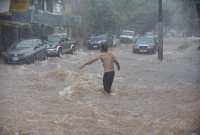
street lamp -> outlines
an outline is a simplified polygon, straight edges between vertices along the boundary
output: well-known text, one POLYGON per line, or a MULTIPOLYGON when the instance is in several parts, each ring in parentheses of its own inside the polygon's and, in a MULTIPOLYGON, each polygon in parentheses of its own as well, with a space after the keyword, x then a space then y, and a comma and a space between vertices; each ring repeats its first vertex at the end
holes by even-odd
POLYGON ((158 58, 161 62, 163 59, 163 13, 162 4, 162 0, 158 0, 158 19, 159 25, 158 36, 159 40, 158 51, 158 58))

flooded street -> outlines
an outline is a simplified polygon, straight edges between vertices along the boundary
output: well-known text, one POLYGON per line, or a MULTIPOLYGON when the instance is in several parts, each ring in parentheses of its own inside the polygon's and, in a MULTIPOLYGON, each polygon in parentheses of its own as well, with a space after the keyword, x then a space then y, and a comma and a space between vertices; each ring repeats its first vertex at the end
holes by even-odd
POLYGON ((200 53, 197 49, 197 43, 191 39, 187 40, 189 46, 184 48, 180 46, 184 44, 182 39, 169 39, 164 42, 164 62, 157 61, 157 55, 133 54, 131 45, 122 45, 116 48, 109 50, 114 54, 121 64, 121 71, 116 71, 116 75, 113 87, 113 93, 110 95, 104 93, 102 83, 103 69, 100 62, 95 63, 82 70, 79 70, 80 65, 99 54, 99 51, 93 51, 81 50, 75 55, 64 55, 60 58, 50 57, 45 61, 38 62, 28 65, 10 65, 0 64, 0 130, 5 133, 24 135, 198 135, 199 133, 200 114, 199 116, 200 106, 200 79, 199 72, 200 61, 199 59, 200 53))

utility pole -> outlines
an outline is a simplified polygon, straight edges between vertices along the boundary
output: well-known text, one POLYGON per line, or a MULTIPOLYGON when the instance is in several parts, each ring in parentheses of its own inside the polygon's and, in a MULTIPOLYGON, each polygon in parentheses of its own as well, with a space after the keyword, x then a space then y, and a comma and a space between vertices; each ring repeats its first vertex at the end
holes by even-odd
POLYGON ((159 26, 158 30, 159 28, 158 33, 159 42, 158 49, 158 58, 161 62, 163 59, 163 11, 162 4, 162 0, 158 0, 158 16, 159 26))

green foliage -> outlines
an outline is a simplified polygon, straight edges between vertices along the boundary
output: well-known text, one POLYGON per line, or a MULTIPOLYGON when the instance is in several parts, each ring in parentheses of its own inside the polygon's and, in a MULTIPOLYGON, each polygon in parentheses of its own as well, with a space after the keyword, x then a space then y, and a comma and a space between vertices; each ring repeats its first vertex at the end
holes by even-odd
MULTIPOLYGON (((83 17, 84 20, 87 28, 90 33, 95 33, 114 32, 118 32, 122 30, 123 29, 131 29, 139 33, 143 33, 147 31, 151 31, 156 29, 155 28, 158 23, 158 0, 87 0, 87 8, 84 16, 83 17)), ((170 27, 174 26, 174 24, 179 24, 179 22, 183 20, 179 18, 181 17, 176 15, 179 13, 177 12, 181 12, 182 6, 180 0, 176 0, 176 2, 173 0, 167 0, 167 3, 164 2, 163 6, 164 14, 164 25, 170 27), (176 23, 173 22, 176 21, 176 23), (165 7, 168 6, 170 7, 165 7)))
POLYGON ((88 3, 88 8, 85 17, 85 22, 92 33, 116 32, 117 32, 123 29, 132 29, 141 33, 147 31, 151 31, 155 26, 157 22, 157 1, 155 0, 151 1, 145 0, 89 0, 88 3))
POLYGON ((109 31, 113 31, 111 30, 114 29, 115 19, 113 11, 110 7, 111 7, 109 2, 106 0, 100 0, 102 1, 96 0, 89 0, 88 12, 87 13, 86 17, 86 21, 88 25, 88 26, 92 28, 92 32, 100 33, 109 31))

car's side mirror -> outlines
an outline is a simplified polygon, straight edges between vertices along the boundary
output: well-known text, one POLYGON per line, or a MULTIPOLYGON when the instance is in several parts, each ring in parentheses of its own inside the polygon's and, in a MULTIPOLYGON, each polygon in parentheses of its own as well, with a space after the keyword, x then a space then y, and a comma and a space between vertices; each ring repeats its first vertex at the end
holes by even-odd
POLYGON ((47 44, 49 42, 46 40, 42 42, 45 44, 47 44))
POLYGON ((40 44, 36 46, 35 45, 34 49, 38 49, 42 44, 40 44))

